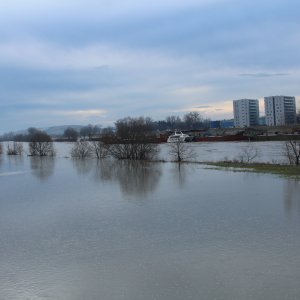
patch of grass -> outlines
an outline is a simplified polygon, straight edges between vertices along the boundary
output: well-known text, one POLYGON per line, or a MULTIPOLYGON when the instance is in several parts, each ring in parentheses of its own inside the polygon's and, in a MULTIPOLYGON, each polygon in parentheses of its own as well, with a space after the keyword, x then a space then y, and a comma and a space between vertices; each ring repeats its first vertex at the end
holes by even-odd
POLYGON ((289 176, 296 177, 300 179, 300 166, 289 165, 285 165, 266 163, 249 163, 247 164, 238 162, 230 161, 222 161, 220 162, 206 162, 202 164, 204 164, 222 169, 229 169, 233 171, 246 172, 263 173, 267 173, 276 174, 284 176, 289 176))

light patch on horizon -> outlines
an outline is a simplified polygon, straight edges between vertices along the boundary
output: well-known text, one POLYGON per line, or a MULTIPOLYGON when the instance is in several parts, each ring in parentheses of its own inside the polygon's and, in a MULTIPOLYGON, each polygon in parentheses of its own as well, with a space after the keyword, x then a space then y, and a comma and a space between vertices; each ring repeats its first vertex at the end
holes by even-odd
POLYGON ((233 118, 233 105, 231 100, 227 100, 227 101, 211 103, 206 105, 199 105, 201 106, 195 105, 191 106, 180 109, 178 112, 182 112, 186 113, 194 111, 199 113, 206 118, 216 119, 220 119, 229 118, 229 119, 233 118))
POLYGON ((173 94, 183 96, 194 96, 198 94, 198 95, 203 93, 207 93, 212 89, 208 86, 188 86, 184 87, 178 88, 172 91, 173 94))
POLYGON ((107 113, 105 110, 97 109, 90 109, 88 110, 83 110, 65 111, 52 111, 52 114, 56 114, 61 115, 70 116, 78 118, 83 119, 91 117, 95 117, 95 116, 99 117, 107 113))
POLYGON ((211 108, 211 105, 201 105, 194 108, 201 109, 211 108))

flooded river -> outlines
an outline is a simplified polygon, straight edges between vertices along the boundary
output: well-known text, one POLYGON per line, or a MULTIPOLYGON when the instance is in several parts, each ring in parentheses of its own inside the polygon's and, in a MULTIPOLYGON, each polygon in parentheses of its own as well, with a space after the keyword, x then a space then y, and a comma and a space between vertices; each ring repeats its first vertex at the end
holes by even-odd
MULTIPOLYGON (((191 160, 204 162, 209 161, 231 160, 238 159, 247 150, 251 153, 257 152, 257 154, 253 160, 257 162, 286 163, 287 159, 284 153, 285 151, 285 142, 278 141, 258 142, 251 142, 246 141, 242 142, 206 142, 188 143, 184 144, 189 148, 192 149, 195 154, 191 160)), ((70 154, 73 143, 54 143, 55 152, 57 157, 70 157, 70 154)), ((158 148, 159 152, 157 158, 161 160, 169 161, 173 159, 170 155, 170 144, 166 143, 164 144, 160 144, 158 148)), ((25 153, 29 153, 27 143, 23 143, 24 147, 25 153)), ((5 151, 7 143, 3 144, 5 151)))
POLYGON ((0 299, 7 300, 42 299, 85 300, 144 300, 221 299, 225 300, 242 299, 300 299, 300 182, 272 175, 241 173, 208 169, 203 165, 179 165, 175 163, 139 163, 89 160, 73 160, 61 154, 54 158, 9 157, 2 155, 0 161, 0 299))

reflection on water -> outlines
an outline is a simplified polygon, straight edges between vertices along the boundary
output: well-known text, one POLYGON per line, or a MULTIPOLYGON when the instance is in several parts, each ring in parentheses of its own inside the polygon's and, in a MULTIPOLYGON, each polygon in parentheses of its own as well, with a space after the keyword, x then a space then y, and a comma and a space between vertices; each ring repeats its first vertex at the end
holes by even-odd
POLYGON ((118 182, 121 188, 121 191, 126 195, 131 195, 141 197, 141 198, 154 191, 159 182, 161 175, 161 165, 156 163, 143 162, 137 161, 129 161, 123 160, 119 161, 115 160, 79 159, 73 159, 72 163, 79 175, 84 175, 93 174, 94 179, 98 181, 109 181, 118 182))
POLYGON ((300 185, 298 181, 265 174, 239 173, 216 170, 207 170, 203 165, 117 161, 80 160, 24 157, 24 161, 3 159, 4 169, 10 171, 25 171, 19 176, 1 176, 0 181, 0 299, 11 300, 36 299, 53 299, 153 300, 212 299, 235 300, 270 299, 274 300, 291 299, 300 299, 300 238, 300 218, 290 218, 285 212, 299 211, 300 202, 299 197, 300 185), (51 180, 39 181, 51 176, 51 180), (124 201, 133 198, 139 201, 124 201))
MULTIPOLYGON (((244 148, 250 146, 259 151, 259 156, 254 159, 255 161, 264 162, 286 162, 286 158, 282 150, 284 146, 284 142, 276 141, 272 142, 270 141, 268 142, 251 142, 251 144, 248 142, 210 142, 190 143, 189 145, 197 155, 197 160, 202 161, 215 161, 224 160, 225 157, 230 160, 236 159, 238 155, 242 152, 244 148)), ((56 158, 62 158, 69 157, 72 146, 72 143, 58 142, 60 143, 53 143, 56 150, 56 158)), ((159 147, 160 151, 159 155, 159 159, 170 161, 169 148, 167 144, 160 144, 159 147)), ((24 152, 28 154, 28 143, 23 142, 24 152)), ((5 142, 3 145, 5 150, 6 145, 5 142)))
POLYGON ((117 168, 119 163, 118 161, 104 160, 97 160, 97 164, 95 170, 94 176, 96 180, 110 181, 114 180, 114 173, 112 170, 113 168, 117 168))
POLYGON ((96 162, 95 159, 72 159, 72 161, 73 165, 78 173, 78 174, 82 175, 86 175, 86 174, 90 173, 96 162))
POLYGON ((285 182, 284 192, 285 208, 286 210, 289 214, 296 210, 300 215, 300 181, 296 179, 287 179, 285 182))
POLYGON ((49 178, 52 174, 53 175, 55 163, 55 158, 53 157, 30 157, 30 165, 33 172, 32 172, 34 176, 35 176, 41 180, 45 180, 49 178))
POLYGON ((11 156, 7 156, 9 166, 10 165, 14 165, 12 166, 20 167, 24 165, 24 159, 23 155, 9 155, 11 156))
POLYGON ((172 167, 172 173, 174 177, 174 183, 177 183, 180 188, 182 188, 184 187, 186 182, 187 172, 193 169, 192 164, 180 163, 174 163, 172 167))
POLYGON ((143 197, 150 193, 153 193, 159 182, 161 175, 161 164, 143 162, 133 161, 124 161, 104 161, 97 165, 97 168, 95 174, 96 178, 103 180, 112 180, 117 181, 120 185, 122 192, 127 195, 134 195, 142 198, 143 197))

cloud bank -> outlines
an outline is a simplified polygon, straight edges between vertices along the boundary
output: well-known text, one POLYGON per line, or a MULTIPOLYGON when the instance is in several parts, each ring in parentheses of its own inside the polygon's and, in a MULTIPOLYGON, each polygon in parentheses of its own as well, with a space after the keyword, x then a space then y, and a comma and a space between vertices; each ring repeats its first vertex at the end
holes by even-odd
POLYGON ((127 116, 147 115, 157 120, 175 113, 182 114, 189 110, 196 110, 213 119, 232 117, 232 99, 245 98, 260 98, 275 94, 299 95, 300 65, 300 34, 299 1, 293 0, 254 1, 222 0, 153 1, 147 0, 108 1, 82 0, 69 1, 65 0, 27 1, 14 0, 0 4, 1 27, 0 35, 0 132, 34 126, 42 127, 71 123, 95 123, 112 124, 116 119, 127 116))

